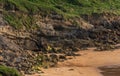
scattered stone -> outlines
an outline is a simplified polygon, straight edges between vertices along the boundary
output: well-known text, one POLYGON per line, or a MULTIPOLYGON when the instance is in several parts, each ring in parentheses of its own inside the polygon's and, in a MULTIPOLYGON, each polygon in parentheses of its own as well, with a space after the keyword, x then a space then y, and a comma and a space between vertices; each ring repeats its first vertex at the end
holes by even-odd
POLYGON ((69 69, 69 71, 73 71, 75 69, 69 69))

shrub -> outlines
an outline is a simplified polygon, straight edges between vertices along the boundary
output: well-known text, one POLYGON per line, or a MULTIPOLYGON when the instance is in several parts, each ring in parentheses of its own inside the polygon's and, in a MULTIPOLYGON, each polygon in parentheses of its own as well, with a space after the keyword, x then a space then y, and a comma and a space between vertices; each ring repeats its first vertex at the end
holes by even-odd
POLYGON ((0 65, 0 76, 22 76, 20 74, 16 69, 4 66, 0 65))

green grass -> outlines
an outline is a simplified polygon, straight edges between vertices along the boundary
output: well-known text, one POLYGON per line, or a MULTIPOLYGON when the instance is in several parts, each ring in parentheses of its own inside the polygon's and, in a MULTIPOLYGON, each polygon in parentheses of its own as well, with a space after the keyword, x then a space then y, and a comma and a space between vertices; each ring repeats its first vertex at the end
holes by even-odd
POLYGON ((8 10, 10 10, 15 9, 20 11, 25 12, 32 14, 35 14, 40 12, 49 13, 52 11, 53 11, 57 12, 61 14, 74 15, 87 14, 95 12, 100 12, 108 10, 108 11, 112 10, 116 10, 116 11, 120 9, 120 0, 0 0, 6 5, 5 9, 8 10), (10 7, 7 7, 8 6, 10 7))
POLYGON ((21 76, 17 70, 15 69, 4 66, 1 66, 0 64, 0 76, 21 76))
MULTIPOLYGON (((0 0, 0 3, 3 3, 4 7, 4 11, 6 12, 5 14, 5 18, 13 27, 18 28, 19 28, 24 25, 25 27, 30 28, 31 26, 35 26, 35 24, 31 24, 30 20, 31 21, 32 21, 31 18, 33 16, 31 15, 39 14, 43 16, 49 15, 50 13, 55 12, 59 14, 63 15, 64 18, 79 17, 81 17, 79 16, 85 14, 100 13, 105 12, 109 12, 117 14, 120 14, 120 0, 0 0), (23 14, 27 14, 29 16, 31 16, 31 17, 26 18, 25 19, 23 14), (16 12, 12 13, 12 14, 7 11, 9 11, 13 10, 17 11, 17 14, 16 12), (19 12, 21 14, 18 14, 18 10, 19 12), (14 20, 16 21, 13 21, 14 20)), ((34 23, 33 21, 32 23, 34 23)))

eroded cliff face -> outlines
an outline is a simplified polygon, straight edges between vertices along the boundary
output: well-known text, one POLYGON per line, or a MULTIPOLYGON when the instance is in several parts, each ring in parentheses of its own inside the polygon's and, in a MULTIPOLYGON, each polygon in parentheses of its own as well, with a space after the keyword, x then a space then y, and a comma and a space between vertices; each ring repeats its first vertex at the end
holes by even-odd
POLYGON ((104 13, 102 14, 84 15, 80 18, 72 18, 68 20, 66 20, 60 15, 56 14, 52 14, 48 16, 44 17, 42 17, 39 15, 35 15, 32 17, 36 18, 35 24, 37 24, 37 28, 33 29, 25 30, 27 29, 19 29, 21 30, 16 29, 11 26, 10 26, 8 22, 4 20, 3 14, 1 12, 0 17, 0 50, 1 48, 0 55, 0 64, 10 66, 15 67, 19 70, 24 70, 27 74, 29 70, 30 72, 32 67, 36 65, 41 65, 45 64, 42 62, 51 62, 49 63, 44 65, 46 68, 48 65, 53 66, 58 62, 56 61, 62 61, 66 59, 65 56, 69 55, 70 56, 75 56, 74 52, 78 51, 76 50, 84 49, 90 47, 97 47, 96 51, 97 50, 103 50, 114 49, 118 47, 113 46, 120 43, 120 16, 119 16, 112 14, 104 13))

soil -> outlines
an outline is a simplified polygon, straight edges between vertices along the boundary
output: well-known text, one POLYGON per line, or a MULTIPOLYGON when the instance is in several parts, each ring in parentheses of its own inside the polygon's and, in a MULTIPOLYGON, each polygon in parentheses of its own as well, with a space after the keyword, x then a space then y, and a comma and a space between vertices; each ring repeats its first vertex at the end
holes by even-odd
MULTIPOLYGON (((46 69, 42 69, 43 73, 39 75, 40 74, 36 75, 38 74, 34 75, 25 75, 28 76, 103 76, 101 72, 102 72, 102 68, 100 71, 99 67, 110 66, 120 65, 120 56, 119 58, 120 53, 120 49, 118 49, 111 51, 94 51, 94 48, 89 48, 91 49, 80 51, 81 52, 77 52, 77 54, 81 54, 81 56, 73 57, 68 57, 73 59, 69 59, 63 62, 59 62, 57 66, 58 67, 46 69)), ((105 76, 109 76, 106 74, 106 75, 104 74, 105 76)), ((116 75, 111 75, 114 76, 116 75)))

